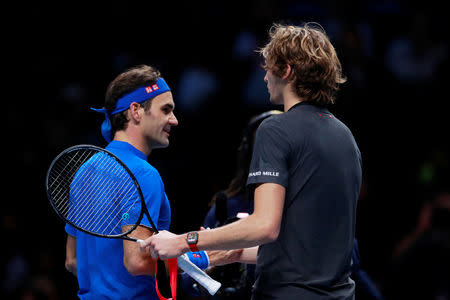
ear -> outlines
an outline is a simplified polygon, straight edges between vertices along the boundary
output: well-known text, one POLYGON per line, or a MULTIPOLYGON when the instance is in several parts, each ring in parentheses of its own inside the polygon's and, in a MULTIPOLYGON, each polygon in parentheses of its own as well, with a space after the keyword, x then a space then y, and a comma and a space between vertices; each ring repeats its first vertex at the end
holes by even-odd
POLYGON ((292 72, 292 69, 290 65, 291 64, 286 64, 286 68, 284 74, 282 75, 282 79, 285 80, 289 80, 287 79, 291 76, 292 72))
POLYGON ((138 122, 142 119, 141 118, 143 110, 139 108, 141 108, 140 104, 136 102, 132 102, 130 105, 130 110, 129 108, 130 114, 131 119, 132 119, 138 122))

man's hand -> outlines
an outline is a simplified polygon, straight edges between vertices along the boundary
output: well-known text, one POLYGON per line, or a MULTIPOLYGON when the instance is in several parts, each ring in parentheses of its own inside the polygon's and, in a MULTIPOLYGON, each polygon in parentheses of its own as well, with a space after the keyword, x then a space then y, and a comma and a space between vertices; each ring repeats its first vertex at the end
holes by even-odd
POLYGON ((153 258, 168 259, 180 256, 186 252, 187 243, 183 237, 172 233, 168 231, 159 231, 159 233, 155 234, 144 240, 140 244, 141 249, 145 249, 147 246, 150 251, 150 253, 153 258))
POLYGON ((67 235, 66 248, 66 255, 65 266, 67 270, 76 276, 77 276, 77 269, 76 248, 76 240, 75 236, 67 235))

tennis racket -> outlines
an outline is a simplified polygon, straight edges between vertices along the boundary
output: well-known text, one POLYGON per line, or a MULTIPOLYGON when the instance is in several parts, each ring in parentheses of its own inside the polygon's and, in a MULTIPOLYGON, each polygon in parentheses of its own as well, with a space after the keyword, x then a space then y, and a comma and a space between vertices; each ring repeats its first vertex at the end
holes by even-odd
MULTIPOLYGON (((59 217, 80 231, 99 237, 110 238, 118 238, 138 242, 142 241, 128 235, 138 226, 145 215, 148 219, 154 232, 159 233, 150 216, 140 187, 134 175, 120 159, 110 152, 102 148, 91 145, 78 145, 69 148, 60 153, 52 162, 47 172, 46 181, 46 189, 48 198, 53 208, 59 217)), ((222 286, 194 264, 184 254, 176 258, 178 266, 207 290, 212 296, 222 286)))

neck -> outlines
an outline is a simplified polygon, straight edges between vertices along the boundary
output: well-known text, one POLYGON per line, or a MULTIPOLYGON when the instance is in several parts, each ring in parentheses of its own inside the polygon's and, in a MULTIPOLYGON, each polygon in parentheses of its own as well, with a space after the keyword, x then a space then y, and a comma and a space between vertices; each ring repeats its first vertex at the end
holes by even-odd
POLYGON ((132 132, 128 132, 128 130, 124 130, 126 131, 120 131, 116 132, 114 136, 114 140, 125 142, 129 143, 137 149, 144 153, 147 156, 149 156, 151 152, 151 149, 143 139, 143 138, 137 135, 132 132))
POLYGON ((305 101, 293 92, 293 90, 289 84, 287 84, 283 92, 283 98, 284 112, 288 111, 290 108, 296 104, 305 101))

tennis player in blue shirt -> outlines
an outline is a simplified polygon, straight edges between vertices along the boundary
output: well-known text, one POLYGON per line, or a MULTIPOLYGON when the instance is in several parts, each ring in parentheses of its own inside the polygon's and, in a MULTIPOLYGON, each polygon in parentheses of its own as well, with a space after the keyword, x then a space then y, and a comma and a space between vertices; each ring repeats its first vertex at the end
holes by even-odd
MULTIPOLYGON (((104 108, 95 110, 105 115, 105 120, 102 124, 102 134, 108 143, 106 148, 124 162, 133 173, 141 187, 150 216, 159 230, 168 230, 170 225, 171 210, 161 177, 157 170, 146 161, 153 149, 168 147, 171 128, 178 125, 178 121, 173 112, 175 106, 170 89, 157 69, 146 65, 141 65, 130 69, 119 75, 109 84, 106 93, 104 108)), ((120 239, 110 239, 95 237, 81 232, 66 224, 67 239, 66 250, 66 268, 77 277, 79 286, 78 295, 80 299, 158 299, 155 287, 155 268, 156 260, 151 257, 148 251, 141 251, 138 244, 120 239)), ((145 217, 133 233, 134 237, 145 239, 153 234, 149 221, 145 217)))

